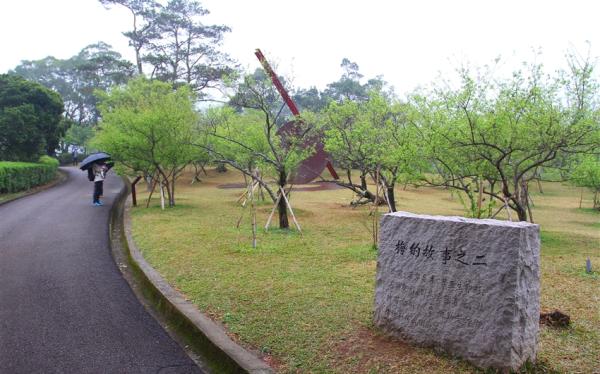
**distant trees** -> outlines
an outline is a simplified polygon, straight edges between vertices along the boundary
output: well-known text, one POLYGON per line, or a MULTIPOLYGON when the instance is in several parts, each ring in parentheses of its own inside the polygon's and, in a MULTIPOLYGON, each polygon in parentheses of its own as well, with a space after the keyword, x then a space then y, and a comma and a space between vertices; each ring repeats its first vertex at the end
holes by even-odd
POLYGON ((137 73, 143 75, 143 64, 142 49, 146 47, 150 40, 154 35, 153 27, 151 20, 156 12, 156 9, 160 6, 157 1, 149 0, 99 0, 104 6, 115 5, 120 5, 128 9, 132 16, 132 30, 123 33, 123 35, 129 39, 129 45, 135 50, 137 73))
POLYGON ((296 103, 301 109, 316 112, 322 111, 330 102, 334 101, 341 104, 346 101, 359 102, 363 102, 369 100, 370 92, 375 91, 389 99, 393 98, 393 92, 381 75, 367 80, 364 84, 360 81, 365 77, 359 72, 359 65, 355 62, 350 61, 348 58, 343 58, 341 63, 342 73, 341 77, 336 81, 329 83, 323 91, 319 91, 315 86, 308 89, 301 88, 292 93, 293 98, 296 103))
POLYGON ((61 126, 61 115, 64 109, 62 100, 58 94, 37 83, 28 81, 20 77, 3 74, 0 77, 0 160, 11 161, 36 161, 41 154, 53 155, 60 137, 64 135, 66 129, 61 126))
POLYGON ((133 29, 123 34, 130 39, 130 45, 135 49, 138 73, 142 75, 145 64, 149 69, 147 76, 177 85, 187 83, 200 99, 204 96, 203 91, 208 88, 218 88, 224 77, 233 73, 232 62, 229 57, 218 49, 226 32, 231 30, 225 25, 205 25, 200 18, 209 13, 197 0, 170 0, 164 5, 156 1, 144 0, 98 0, 104 5, 122 5, 132 13, 133 29))
POLYGON ((134 66, 129 62, 125 60, 107 44, 101 42, 96 44, 89 45, 82 49, 77 55, 65 60, 48 57, 40 60, 28 61, 23 61, 10 72, 41 84, 59 93, 65 104, 65 117, 78 125, 89 126, 96 124, 99 118, 99 113, 97 107, 97 98, 94 93, 97 90, 107 91, 112 86, 126 83, 135 72, 134 66))
POLYGON ((572 173, 571 178, 572 182, 577 186, 590 189, 593 193, 593 207, 600 210, 600 160, 598 156, 592 155, 588 155, 582 159, 580 163, 576 166, 572 173))
POLYGON ((341 63, 343 73, 339 80, 328 84, 326 89, 323 91, 323 95, 329 101, 333 100, 340 103, 346 100, 360 102, 368 100, 370 91, 377 91, 383 94, 387 85, 381 76, 369 79, 366 83, 360 83, 363 76, 359 71, 359 67, 357 63, 351 61, 347 58, 344 58, 341 63))

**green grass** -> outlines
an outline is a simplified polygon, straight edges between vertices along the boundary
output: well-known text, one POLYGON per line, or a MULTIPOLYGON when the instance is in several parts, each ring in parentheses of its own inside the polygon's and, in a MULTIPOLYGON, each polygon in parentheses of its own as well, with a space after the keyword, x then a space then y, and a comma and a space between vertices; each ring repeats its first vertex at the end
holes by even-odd
MULTIPOLYGON (((178 207, 161 211, 156 197, 149 208, 133 209, 133 235, 148 261, 172 284, 211 317, 224 323, 236 340, 261 353, 279 372, 344 373, 478 372, 475 368, 462 361, 386 339, 371 327, 376 256, 372 247, 370 207, 351 208, 347 205, 354 196, 347 190, 293 193, 292 202, 304 235, 272 229, 266 232, 261 228, 258 234, 258 248, 252 250, 249 212, 245 212, 240 229, 235 227, 243 209, 235 202, 242 189, 217 189, 217 185, 242 180, 234 173, 219 174, 211 172, 202 183, 191 185, 186 177, 178 186, 178 207)), ((590 257, 596 268, 600 267, 600 234, 597 228, 600 217, 598 212, 578 208, 580 190, 554 183, 544 185, 545 194, 535 194, 534 218, 542 227, 542 310, 558 309, 570 315, 573 322, 569 329, 540 328, 539 363, 529 368, 528 372, 573 372, 591 373, 600 370, 600 278, 585 273, 585 258, 590 257)), ((399 210, 430 214, 463 215, 460 202, 446 191, 426 188, 397 190, 399 210)), ((271 207, 269 203, 257 206, 258 227, 264 226, 271 207)))

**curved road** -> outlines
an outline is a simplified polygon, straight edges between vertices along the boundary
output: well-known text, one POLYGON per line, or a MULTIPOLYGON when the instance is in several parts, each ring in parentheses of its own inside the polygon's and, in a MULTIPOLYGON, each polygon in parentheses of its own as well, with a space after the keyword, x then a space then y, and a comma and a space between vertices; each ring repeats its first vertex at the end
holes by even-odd
POLYGON ((92 207, 92 183, 87 181, 86 174, 74 168, 66 168, 70 179, 58 187, 0 206, 0 373, 203 373, 139 303, 114 262, 109 247, 108 223, 110 207, 122 185, 121 180, 111 174, 104 184, 104 207, 92 207))

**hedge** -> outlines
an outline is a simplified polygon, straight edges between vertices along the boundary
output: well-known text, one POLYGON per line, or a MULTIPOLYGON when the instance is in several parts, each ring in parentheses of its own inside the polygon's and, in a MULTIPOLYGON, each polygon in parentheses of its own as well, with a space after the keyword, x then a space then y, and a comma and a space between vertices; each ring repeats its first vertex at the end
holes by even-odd
POLYGON ((36 186, 44 184, 49 182, 55 178, 58 166, 58 160, 45 156, 40 159, 40 163, 10 162, 0 162, 0 194, 5 193, 11 193, 26 190, 36 186))

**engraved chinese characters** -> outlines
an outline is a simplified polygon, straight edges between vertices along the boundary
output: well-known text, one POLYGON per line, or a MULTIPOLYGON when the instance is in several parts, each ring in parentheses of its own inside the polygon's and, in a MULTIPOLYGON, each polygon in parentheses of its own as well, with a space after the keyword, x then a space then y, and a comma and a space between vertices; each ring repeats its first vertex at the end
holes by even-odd
POLYGON ((389 334, 426 346, 430 346, 464 358, 478 366, 505 369, 517 369, 527 360, 535 360, 539 312, 539 227, 528 223, 465 219, 457 217, 420 216, 408 213, 398 212, 386 215, 382 219, 378 260, 374 316, 376 325, 389 334))

